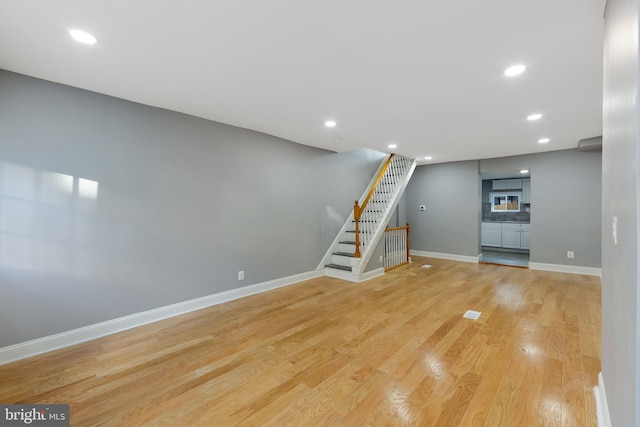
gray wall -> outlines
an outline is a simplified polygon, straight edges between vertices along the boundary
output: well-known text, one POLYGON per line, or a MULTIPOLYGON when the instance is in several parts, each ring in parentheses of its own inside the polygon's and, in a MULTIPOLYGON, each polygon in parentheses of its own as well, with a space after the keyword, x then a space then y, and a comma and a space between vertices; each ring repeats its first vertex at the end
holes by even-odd
POLYGON ((364 270, 364 272, 369 272, 384 267, 384 263, 380 261, 380 257, 384 255, 384 236, 377 245, 371 258, 364 270))
POLYGON ((411 226, 411 249, 467 256, 479 256, 479 232, 481 183, 478 171, 478 161, 459 162, 420 166, 417 167, 406 189, 406 217, 411 226), (426 211, 419 211, 419 205, 426 205, 426 211))
POLYGON ((638 306, 638 165, 639 161, 638 144, 638 75, 639 71, 638 44, 638 29, 639 9, 638 0, 608 0, 605 13, 603 138, 602 229, 602 372, 613 426, 636 426, 640 424, 638 403, 640 382, 638 378, 639 313, 638 306), (614 245, 612 233, 612 218, 617 216, 618 232, 618 244, 614 245))
POLYGON ((469 256, 478 256, 480 211, 482 192, 482 183, 478 174, 506 173, 526 168, 531 170, 531 262, 600 268, 601 264, 601 236, 600 232, 601 214, 601 153, 562 150, 551 152, 491 159, 420 166, 416 170, 407 188, 406 197, 407 218, 412 227, 411 238, 411 249, 469 256), (565 256, 568 250, 574 251, 575 259, 569 259, 565 256), (419 212, 418 207, 423 204, 427 206, 426 212, 419 212))
POLYGON ((531 262, 590 267, 597 268, 601 267, 601 235, 600 231, 602 198, 601 193, 602 175, 601 171, 602 155, 596 152, 580 152, 576 150, 557 151, 518 156, 480 160, 480 170, 481 174, 504 172, 526 168, 531 171, 531 243, 530 258, 531 262), (569 259, 566 255, 569 250, 574 251, 575 259, 569 259))
POLYGON ((0 347, 239 287, 314 270, 352 208, 353 201, 361 195, 384 155, 368 150, 337 154, 289 142, 275 137, 2 71, 0 75, 0 347), (245 281, 237 281, 238 270, 245 270, 245 281))

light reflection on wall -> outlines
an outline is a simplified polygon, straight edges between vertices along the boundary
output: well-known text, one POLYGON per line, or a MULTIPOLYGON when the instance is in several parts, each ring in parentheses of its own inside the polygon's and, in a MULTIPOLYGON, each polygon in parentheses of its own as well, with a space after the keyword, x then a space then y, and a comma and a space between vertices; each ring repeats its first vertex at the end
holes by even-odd
POLYGON ((0 163, 0 267, 6 268, 37 271, 44 273, 67 274, 82 276, 91 263, 92 243, 94 239, 94 219, 93 212, 98 195, 99 182, 58 172, 44 171, 12 163, 0 163))
POLYGON ((98 182, 82 178, 78 178, 78 196, 91 199, 97 199, 98 191, 98 182))

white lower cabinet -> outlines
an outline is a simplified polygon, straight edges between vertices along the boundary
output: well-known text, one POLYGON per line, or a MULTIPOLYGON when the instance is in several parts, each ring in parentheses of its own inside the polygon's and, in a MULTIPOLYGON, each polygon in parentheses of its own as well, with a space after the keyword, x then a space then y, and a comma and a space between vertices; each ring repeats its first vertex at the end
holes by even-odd
POLYGON ((514 248, 518 249, 521 248, 521 239, 520 224, 508 224, 502 223, 502 248, 514 248))
POLYGON ((521 248, 524 249, 530 249, 530 235, 531 233, 529 224, 523 224, 521 228, 521 248), (525 228, 526 225, 526 230, 525 228))
POLYGON ((502 247, 502 231, 500 223, 481 223, 481 246, 498 247, 502 247))
POLYGON ((530 224, 496 223, 481 223, 481 246, 497 247, 517 249, 530 249, 530 224))

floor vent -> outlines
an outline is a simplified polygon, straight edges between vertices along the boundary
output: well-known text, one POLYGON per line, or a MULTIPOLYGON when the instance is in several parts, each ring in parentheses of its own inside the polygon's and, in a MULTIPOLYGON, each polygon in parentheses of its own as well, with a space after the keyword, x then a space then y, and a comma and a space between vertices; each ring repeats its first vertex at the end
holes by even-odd
POLYGON ((464 313, 463 318, 467 318, 469 319, 476 320, 480 317, 481 313, 481 312, 471 310, 467 310, 465 314, 464 313))

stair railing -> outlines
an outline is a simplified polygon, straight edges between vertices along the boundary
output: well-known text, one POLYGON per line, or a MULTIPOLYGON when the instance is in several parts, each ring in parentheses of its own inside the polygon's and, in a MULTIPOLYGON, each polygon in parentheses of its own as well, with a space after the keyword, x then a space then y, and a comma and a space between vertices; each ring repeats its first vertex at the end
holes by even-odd
POLYGON ((393 158, 395 154, 391 154, 389 158, 383 167, 366 197, 360 207, 358 199, 355 201, 354 206, 355 234, 355 247, 354 258, 361 258, 361 254, 360 247, 361 246, 360 239, 359 224, 362 214, 366 208, 370 200, 390 165, 393 158))
POLYGON ((406 222, 406 226, 389 228, 385 229, 384 239, 384 268, 385 272, 406 264, 409 263, 410 243, 409 239, 410 231, 410 224, 406 222))

